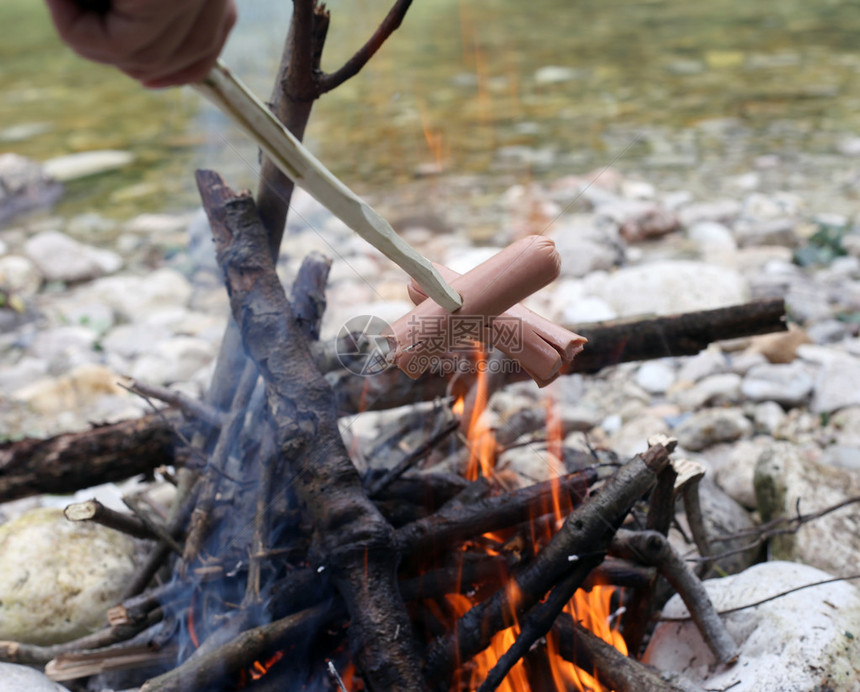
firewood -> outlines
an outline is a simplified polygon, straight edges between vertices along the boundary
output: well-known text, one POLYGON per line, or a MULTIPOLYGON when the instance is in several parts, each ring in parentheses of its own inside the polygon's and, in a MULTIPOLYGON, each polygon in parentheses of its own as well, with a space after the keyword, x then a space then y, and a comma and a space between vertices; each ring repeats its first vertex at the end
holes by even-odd
POLYGON ((294 489, 315 528, 310 559, 327 570, 344 599, 352 621, 349 632, 358 653, 359 668, 371 684, 382 689, 420 690, 425 688, 403 604, 398 595, 395 582, 397 557, 392 530, 363 492, 359 477, 347 454, 337 428, 337 417, 331 390, 315 367, 306 341, 302 338, 266 247, 266 237, 250 196, 233 194, 215 173, 198 171, 198 183, 213 230, 219 263, 224 270, 233 313, 247 350, 266 380, 269 408, 272 413, 282 458, 290 466, 294 489))
POLYGON ((65 517, 71 521, 91 521, 137 538, 154 540, 158 536, 141 520, 129 515, 121 513, 106 507, 95 498, 85 502, 68 505, 64 511, 65 517))
POLYGON ((562 527, 532 561, 517 572, 505 587, 461 617, 454 634, 435 642, 427 653, 425 670, 431 679, 447 679, 456 661, 467 661, 487 646, 493 634, 513 624, 513 619, 532 607, 556 584, 566 577, 582 583, 592 568, 601 562, 618 527, 635 501, 655 484, 658 475, 669 462, 668 455, 675 446, 671 442, 668 448, 660 444, 655 445, 620 468, 605 484, 599 493, 577 508, 567 517, 562 527))

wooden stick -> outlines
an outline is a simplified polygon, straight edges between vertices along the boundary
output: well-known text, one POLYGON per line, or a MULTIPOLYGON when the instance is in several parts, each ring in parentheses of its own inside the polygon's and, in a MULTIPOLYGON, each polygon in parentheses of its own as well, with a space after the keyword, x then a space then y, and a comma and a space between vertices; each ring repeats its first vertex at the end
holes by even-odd
POLYGON ((349 227, 399 266, 422 287, 431 298, 448 311, 454 311, 462 305, 462 300, 458 293, 447 284, 433 265, 397 234, 387 221, 347 187, 316 159, 301 143, 250 91, 226 66, 219 62, 203 80, 195 84, 195 88, 254 139, 284 174, 309 193, 349 227))
POLYGON ((672 585, 681 597, 688 609, 693 620, 702 634, 703 638, 719 663, 731 663, 736 662, 739 650, 716 611, 706 591, 700 582, 664 536, 656 531, 633 532, 626 530, 619 530, 612 542, 612 551, 630 559, 636 559, 655 566, 672 585))
POLYGON ((158 536, 142 521, 135 517, 121 513, 106 507, 95 498, 87 501, 68 505, 63 512, 68 520, 77 522, 88 521, 99 524, 137 538, 153 540, 158 536))

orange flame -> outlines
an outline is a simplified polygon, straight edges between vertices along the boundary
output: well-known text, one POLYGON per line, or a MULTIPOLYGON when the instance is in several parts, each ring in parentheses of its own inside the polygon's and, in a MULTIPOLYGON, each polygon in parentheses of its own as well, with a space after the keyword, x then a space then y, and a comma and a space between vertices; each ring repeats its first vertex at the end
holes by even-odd
POLYGON ((269 670, 273 666, 284 657, 284 651, 277 651, 264 662, 258 661, 254 661, 249 670, 250 677, 255 681, 261 679, 269 670))

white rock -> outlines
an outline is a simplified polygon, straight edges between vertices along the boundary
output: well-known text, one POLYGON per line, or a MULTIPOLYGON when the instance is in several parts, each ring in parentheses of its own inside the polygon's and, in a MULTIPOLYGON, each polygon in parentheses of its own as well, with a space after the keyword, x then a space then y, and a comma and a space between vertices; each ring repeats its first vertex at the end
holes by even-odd
POLYGON ((616 318, 617 314, 606 301, 595 297, 585 297, 571 303, 563 308, 561 319, 564 324, 569 325, 579 325, 612 320, 616 318))
POLYGON ((745 302, 748 297, 747 285, 742 276, 733 270, 693 261, 659 261, 645 265, 621 269, 609 276, 598 295, 605 300, 622 316, 628 316, 652 313, 670 314, 721 307, 745 302))
POLYGON ((111 150, 96 150, 57 157, 44 162, 44 168, 47 174, 57 181, 64 182, 121 168, 133 162, 135 158, 132 152, 111 150))
POLYGON ((69 692, 66 688, 55 682, 42 673, 30 667, 8 663, 0 663, 0 692, 69 692))
POLYGON ((131 366, 129 374, 133 378, 152 383, 163 385, 192 380, 196 374, 211 363, 215 354, 215 347, 210 342, 194 337, 178 336, 155 344, 152 350, 141 357, 131 366))
POLYGON ((561 258, 561 276, 577 278, 598 270, 609 270, 619 263, 621 256, 617 249, 591 240, 572 237, 557 242, 557 249, 561 258))
POLYGON ((673 433, 683 448, 693 451, 698 451, 720 442, 730 442, 749 435, 752 431, 752 424, 739 408, 711 408, 696 412, 674 429, 673 433))
POLYGON ((465 250, 461 249, 452 250, 447 259, 446 264, 449 268, 461 274, 468 272, 491 257, 497 254, 502 249, 495 247, 476 247, 465 250))
POLYGON ((850 470, 855 472, 860 470, 860 446, 852 446, 837 444, 826 447, 823 451, 819 461, 823 465, 827 465, 850 470))
POLYGON ((667 362, 664 360, 654 360, 642 364, 637 371, 635 379, 636 383, 646 391, 652 394, 663 394, 675 382, 675 369, 671 362, 667 362))
POLYGON ((621 185, 621 192, 623 196, 631 199, 650 200, 655 198, 657 192, 654 185, 645 181, 627 180, 622 180, 621 185))
POLYGON ((694 224, 687 232, 687 236, 697 247, 700 253, 705 256, 721 253, 732 253, 738 248, 730 230, 723 224, 713 221, 701 221, 694 224))
POLYGON ((0 527, 0 561, 5 567, 0 573, 0 639, 46 645, 70 640, 84 635, 104 626, 106 610, 116 602, 134 571, 134 546, 131 540, 122 534, 92 523, 69 522, 58 509, 38 509, 0 527))
POLYGON ((122 258, 114 252, 85 245, 57 231, 45 231, 28 240, 24 248, 26 254, 38 268, 46 280, 72 282, 90 280, 116 271, 123 266, 122 258))
POLYGON ((42 275, 34 263, 26 257, 18 255, 5 255, 0 258, 0 286, 15 295, 22 297, 29 297, 37 293, 42 283, 42 275))
POLYGON ((111 306, 120 317, 130 322, 138 321, 169 308, 187 305, 192 293, 192 287, 183 275, 173 269, 163 268, 154 271, 145 276, 123 276, 107 277, 94 281, 80 295, 82 299, 94 299, 111 306))
POLYGON ((160 235, 176 233, 187 229, 193 215, 184 214, 180 215, 166 214, 149 214, 142 214, 132 219, 125 224, 125 230, 134 233, 150 235, 160 235))
POLYGON ((637 454, 644 452, 648 447, 648 439, 656 435, 669 434, 670 430, 668 424, 660 417, 649 414, 644 414, 624 423, 616 430, 611 433, 609 447, 624 459, 628 459, 637 454))
POLYGON ((101 342, 105 351, 110 354, 115 354, 125 358, 135 358, 151 350, 154 344, 167 339, 171 336, 169 330, 163 327, 149 323, 138 323, 121 325, 108 332, 101 342))
MULTIPOLYGON (((714 658, 691 620, 659 623, 643 659, 660 670, 676 672, 704 688, 748 692, 771 690, 782 692, 819 692, 825 689, 835 692, 855 692, 860 674, 860 639, 855 635, 860 627, 860 591, 850 583, 839 581, 787 594, 757 606, 722 616, 728 632, 740 649, 739 661, 733 666, 714 666, 714 658)), ((731 609, 772 597, 797 587, 828 579, 830 575, 812 567, 788 562, 769 562, 753 566, 740 574, 704 582, 708 595, 718 610, 731 609)), ((663 617, 685 617, 689 613, 677 594, 663 608, 663 617)))
POLYGON ((847 407, 860 405, 860 358, 844 356, 824 363, 819 372, 815 382, 815 389, 812 401, 811 408, 815 413, 831 412, 847 407))
POLYGON ((812 392, 814 380, 807 366, 799 361, 785 364, 773 364, 769 363, 754 366, 746 373, 741 386, 741 390, 744 396, 755 402, 772 401, 788 406, 797 406, 803 404, 812 392))
POLYGON ((784 424, 787 418, 786 413, 780 405, 773 401, 765 401, 755 406, 754 411, 754 421, 756 432, 767 434, 773 436, 777 433, 784 424))
POLYGON ((573 68, 561 66, 545 66, 540 68, 536 71, 534 76, 537 84, 553 84, 566 82, 574 79, 581 74, 581 70, 573 68))

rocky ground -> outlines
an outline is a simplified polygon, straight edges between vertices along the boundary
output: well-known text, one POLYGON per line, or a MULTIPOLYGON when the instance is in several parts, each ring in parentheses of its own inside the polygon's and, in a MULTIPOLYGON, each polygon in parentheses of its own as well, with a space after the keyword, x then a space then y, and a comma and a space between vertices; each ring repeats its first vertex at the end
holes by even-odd
MULTIPOLYGON (((497 421, 550 395, 566 412, 566 446, 583 449, 606 448, 624 458, 645 448, 647 437, 662 432, 678 438, 683 455, 708 467, 713 505, 727 504, 725 526, 740 526, 797 511, 810 512, 860 493, 860 231, 851 215, 813 206, 800 193, 761 190, 753 172, 735 194, 709 198, 681 189, 661 190, 648 182, 608 169, 596 173, 508 189, 472 227, 461 213, 406 216, 396 202, 380 205, 407 239, 428 256, 463 272, 524 233, 545 233, 555 239, 562 257, 562 277, 528 302, 529 307, 569 327, 596 321, 719 307, 758 298, 784 297, 792 327, 787 333, 715 344, 697 356, 621 365, 594 376, 567 376, 544 390, 521 384, 499 393, 490 406, 497 421)), ((179 215, 145 215, 119 223, 92 214, 65 219, 43 215, 17 218, 0 231, 0 430, 6 438, 47 434, 142 414, 149 405, 119 386, 125 376, 199 395, 208 382, 228 311, 202 211, 179 215)), ((349 318, 368 314, 391 320, 410 309, 403 273, 306 196, 298 194, 280 267, 288 282, 306 253, 318 249, 333 258, 324 335, 332 336, 349 318)), ((833 575, 860 573, 860 514, 850 508, 817 521, 772 545, 772 556, 800 561, 833 575)), ((370 442, 384 416, 369 413, 345 432, 360 445, 370 442)), ((553 464, 545 452, 520 473, 538 481, 553 464)), ((852 622, 832 625, 845 631, 860 624, 855 614, 852 622)), ((17 507, 0 507, 8 519, 18 513, 17 507)))

